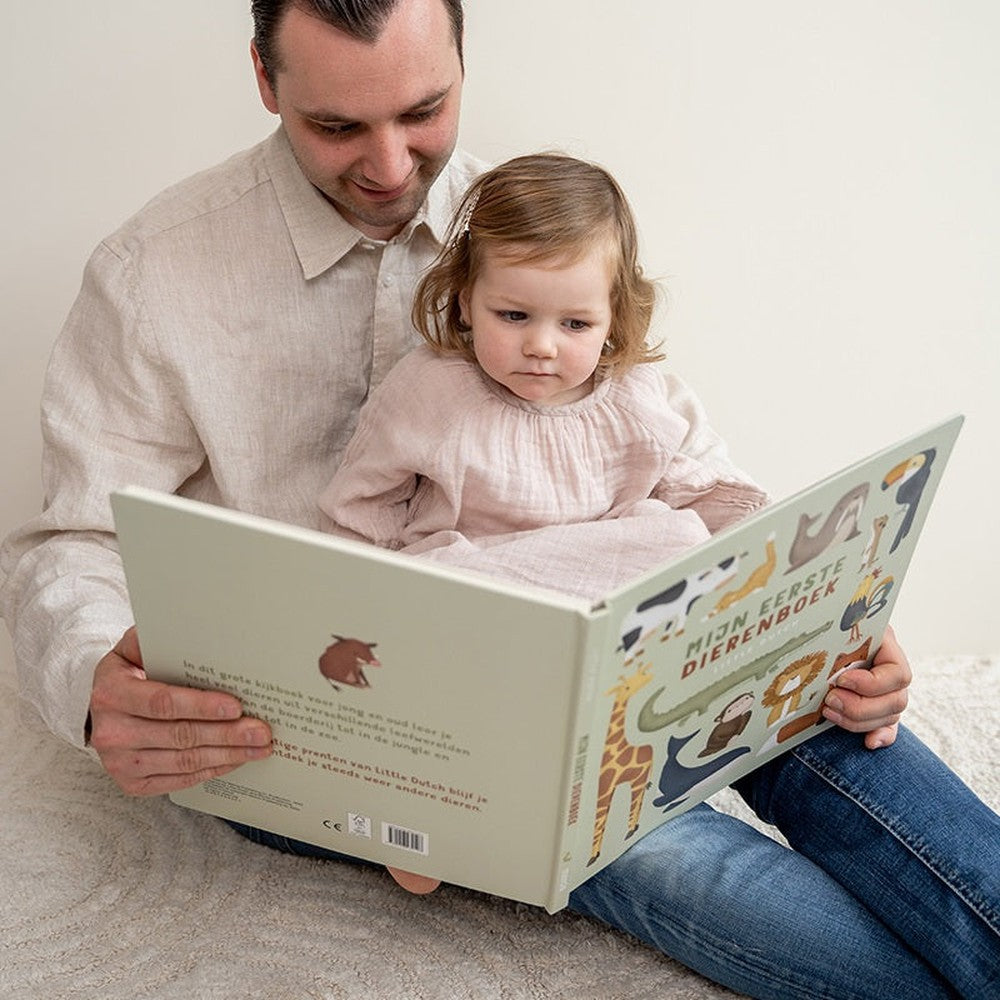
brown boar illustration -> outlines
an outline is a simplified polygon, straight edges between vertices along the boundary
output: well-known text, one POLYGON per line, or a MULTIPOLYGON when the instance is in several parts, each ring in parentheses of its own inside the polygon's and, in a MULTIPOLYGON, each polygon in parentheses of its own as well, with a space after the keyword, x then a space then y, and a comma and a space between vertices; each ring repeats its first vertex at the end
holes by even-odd
POLYGON ((320 672, 336 690, 340 690, 340 684, 358 687, 369 687, 370 684, 365 675, 363 668, 367 666, 380 667, 380 662, 372 651, 378 643, 365 642, 358 639, 333 635, 334 642, 325 649, 318 662, 320 672))

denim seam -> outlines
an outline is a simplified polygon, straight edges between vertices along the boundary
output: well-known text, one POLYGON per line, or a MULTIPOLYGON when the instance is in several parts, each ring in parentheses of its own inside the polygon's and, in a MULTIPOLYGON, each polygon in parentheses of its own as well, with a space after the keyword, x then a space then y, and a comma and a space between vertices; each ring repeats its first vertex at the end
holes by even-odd
POLYGON ((957 872, 948 872, 935 864, 933 855, 926 849, 926 844, 906 837, 903 830, 887 815, 874 808, 858 794, 848 781, 842 778, 838 769, 830 766, 810 753, 807 742, 790 751, 798 760, 818 777, 852 801, 908 850, 939 880, 956 893, 959 899, 1000 937, 1000 915, 976 889, 968 884, 957 872))

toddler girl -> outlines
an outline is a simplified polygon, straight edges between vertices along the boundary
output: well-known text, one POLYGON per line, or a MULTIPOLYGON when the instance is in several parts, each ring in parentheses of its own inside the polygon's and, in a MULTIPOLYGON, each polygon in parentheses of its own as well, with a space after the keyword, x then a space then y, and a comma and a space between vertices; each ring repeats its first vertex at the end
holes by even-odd
POLYGON ((341 533, 442 562, 593 598, 689 548, 764 503, 765 494, 728 464, 697 460, 681 452, 689 423, 670 406, 656 353, 646 342, 656 291, 637 263, 637 230, 626 198, 610 174, 595 165, 557 154, 514 158, 476 179, 460 207, 443 250, 418 287, 412 317, 426 344, 403 359, 370 397, 338 471, 319 501, 341 533))

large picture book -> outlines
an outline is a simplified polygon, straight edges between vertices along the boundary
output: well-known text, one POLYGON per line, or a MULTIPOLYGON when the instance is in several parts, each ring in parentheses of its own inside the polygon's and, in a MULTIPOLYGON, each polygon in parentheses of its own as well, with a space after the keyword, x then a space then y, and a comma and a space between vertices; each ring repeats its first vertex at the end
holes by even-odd
POLYGON ((316 532, 148 490, 129 487, 111 498, 146 671, 153 679, 230 691, 273 728, 274 755, 172 796, 176 803, 355 856, 556 911, 566 905, 569 892, 648 833, 750 770, 828 726, 819 709, 838 672, 873 660, 962 418, 956 417, 877 453, 766 509, 595 602, 514 585, 316 532))

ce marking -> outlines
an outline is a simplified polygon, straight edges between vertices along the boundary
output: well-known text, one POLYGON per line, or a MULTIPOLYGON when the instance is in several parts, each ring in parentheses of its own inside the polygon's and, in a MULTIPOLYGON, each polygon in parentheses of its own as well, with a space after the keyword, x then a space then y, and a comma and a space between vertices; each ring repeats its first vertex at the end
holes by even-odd
POLYGON ((322 821, 325 828, 334 830, 338 832, 342 832, 342 824, 333 821, 329 819, 325 819, 322 821))

